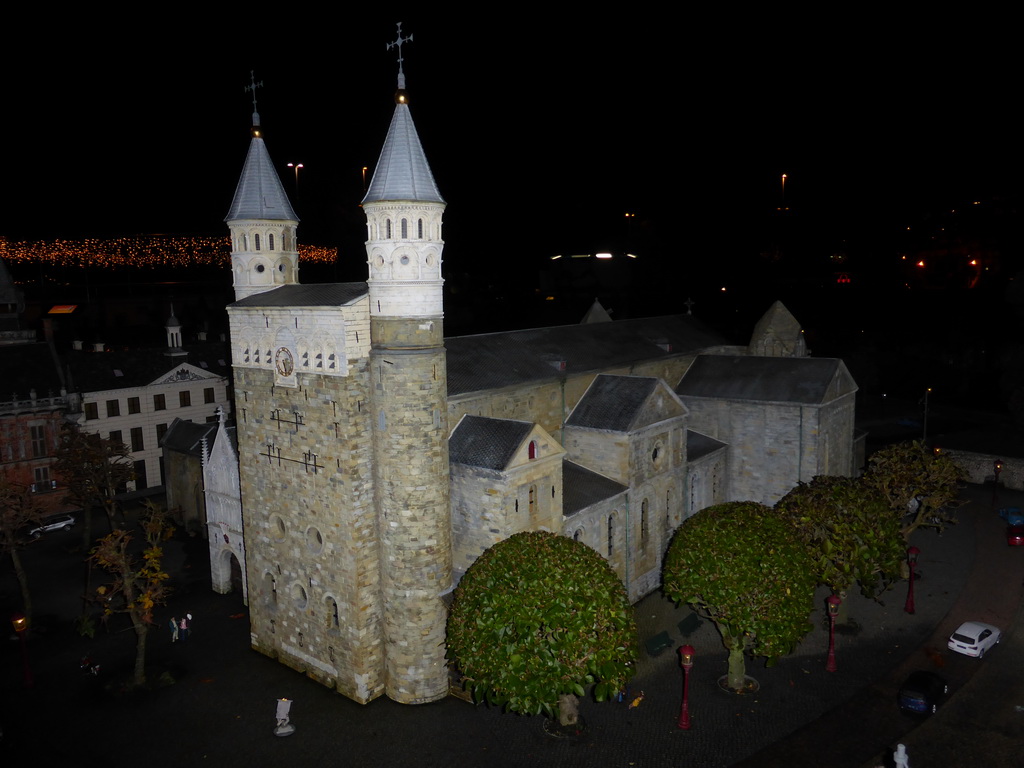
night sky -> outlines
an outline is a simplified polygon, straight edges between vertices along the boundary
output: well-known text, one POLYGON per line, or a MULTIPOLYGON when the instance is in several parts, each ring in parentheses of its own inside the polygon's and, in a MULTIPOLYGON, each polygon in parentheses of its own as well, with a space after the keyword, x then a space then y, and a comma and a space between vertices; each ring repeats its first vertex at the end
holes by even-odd
MULTIPOLYGON (((531 269, 554 253, 613 248, 634 250, 669 275, 704 264, 742 264, 772 244, 772 214, 781 203, 781 174, 787 173, 786 199, 813 254, 867 247, 927 210, 1016 193, 1021 167, 1016 111, 1019 70, 998 38, 1006 20, 964 17, 917 19, 740 15, 738 9, 660 14, 556 14, 512 6, 496 19, 441 13, 403 16, 405 68, 414 119, 447 206, 445 259, 447 272, 496 272, 511 260, 531 269)), ((300 13, 284 18, 254 14, 230 23, 191 15, 127 19, 90 11, 53 24, 26 24, 7 49, 4 186, 0 234, 14 240, 152 233, 220 234, 248 144, 251 101, 243 89, 254 69, 266 142, 300 217, 302 242, 341 248, 341 279, 364 279, 361 167, 374 167, 393 109, 397 58, 384 44, 395 39, 398 12, 342 12, 339 19, 300 13), (288 162, 303 162, 297 196, 288 162)))

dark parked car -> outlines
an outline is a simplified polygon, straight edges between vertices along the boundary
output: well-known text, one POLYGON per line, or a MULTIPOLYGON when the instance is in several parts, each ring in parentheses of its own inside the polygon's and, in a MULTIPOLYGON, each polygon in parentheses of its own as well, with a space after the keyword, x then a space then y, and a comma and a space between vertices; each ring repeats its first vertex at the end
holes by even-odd
POLYGON ((931 714, 937 711, 938 702, 948 693, 948 686, 944 679, 934 673, 927 671, 915 671, 907 679, 901 687, 898 694, 898 702, 900 709, 906 712, 917 714, 931 714))

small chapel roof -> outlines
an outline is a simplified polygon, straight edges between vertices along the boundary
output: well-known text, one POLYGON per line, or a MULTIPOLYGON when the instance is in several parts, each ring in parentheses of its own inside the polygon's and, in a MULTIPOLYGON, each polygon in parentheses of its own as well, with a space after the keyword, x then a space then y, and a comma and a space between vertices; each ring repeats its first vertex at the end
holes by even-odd
POLYGON ((821 404, 830 399, 830 386, 837 377, 845 374, 842 392, 855 391, 855 387, 841 360, 832 358, 807 358, 701 355, 695 359, 675 391, 681 398, 698 397, 727 400, 821 404))
POLYGON ((534 427, 533 423, 529 422, 469 415, 462 418, 449 439, 449 456, 451 462, 461 464, 495 470, 505 470, 513 456, 534 427))
POLYGON ((161 439, 160 444, 163 448, 190 455, 202 457, 203 451, 202 447, 204 438, 211 439, 219 426, 219 422, 212 422, 196 423, 176 418, 171 423, 167 431, 161 439))
POLYGON ((444 203, 431 171, 417 133, 404 93, 400 91, 400 96, 376 167, 368 190, 362 202, 366 203, 387 200, 405 200, 444 203))
MULTIPOLYGON (((290 203, 258 129, 257 122, 246 159, 226 221, 250 219, 284 221, 299 221, 290 203)), ((259 118, 254 116, 254 122, 259 118)))
POLYGON ((659 380, 652 377, 620 376, 614 375, 599 375, 595 379, 570 415, 566 422, 566 426, 600 429, 619 432, 629 432, 636 427, 636 421, 648 399, 658 386, 659 380))
POLYGON ((563 460, 562 478, 563 498, 563 516, 570 516, 588 507, 629 490, 628 487, 598 473, 585 468, 569 460, 563 460))

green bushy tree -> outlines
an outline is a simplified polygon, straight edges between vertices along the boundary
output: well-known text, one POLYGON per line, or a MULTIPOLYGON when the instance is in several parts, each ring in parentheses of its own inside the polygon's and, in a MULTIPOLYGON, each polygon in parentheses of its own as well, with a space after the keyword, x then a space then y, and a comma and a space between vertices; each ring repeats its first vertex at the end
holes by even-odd
POLYGON ((601 702, 621 690, 633 674, 638 654, 638 638, 633 612, 622 583, 604 559, 587 545, 548 532, 527 532, 514 535, 485 551, 465 573, 456 591, 447 626, 448 656, 454 659, 475 699, 487 701, 513 712, 558 716, 562 726, 575 723, 578 700, 592 684, 594 697, 601 702))
POLYGON ((814 568, 806 548, 794 538, 792 529, 766 506, 753 502, 731 502, 704 509, 685 521, 679 528, 668 549, 663 569, 663 590, 671 600, 690 604, 715 623, 729 652, 727 683, 735 691, 745 688, 745 654, 767 657, 769 662, 790 652, 812 626, 810 621, 815 585, 814 568))

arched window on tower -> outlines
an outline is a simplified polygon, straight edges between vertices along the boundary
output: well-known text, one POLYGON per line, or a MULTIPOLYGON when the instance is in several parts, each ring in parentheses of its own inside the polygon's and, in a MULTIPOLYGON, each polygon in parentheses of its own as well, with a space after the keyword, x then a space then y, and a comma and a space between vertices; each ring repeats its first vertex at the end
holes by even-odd
POLYGON ((268 233, 268 250, 273 251, 274 249, 274 237, 273 233, 268 233))
POLYGON ((418 238, 423 240, 424 234, 424 227, 422 218, 418 220, 418 238))
POLYGON ((259 252, 261 249, 260 235, 258 233, 254 235, 254 249, 259 252))
POLYGON ((392 239, 392 223, 390 219, 387 219, 386 224, 386 239, 392 239))
POLYGON ((408 226, 407 219, 403 218, 401 220, 401 239, 408 239, 408 226))
POLYGON ((538 448, 536 440, 531 440, 528 446, 528 460, 536 460, 538 453, 538 448))

